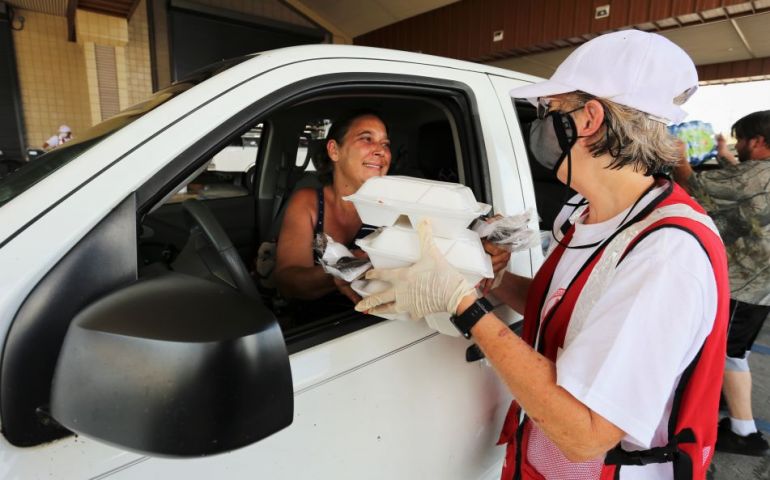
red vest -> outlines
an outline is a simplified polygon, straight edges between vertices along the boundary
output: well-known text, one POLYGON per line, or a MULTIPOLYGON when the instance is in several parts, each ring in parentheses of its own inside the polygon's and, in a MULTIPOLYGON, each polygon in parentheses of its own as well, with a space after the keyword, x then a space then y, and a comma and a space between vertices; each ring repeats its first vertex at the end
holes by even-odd
MULTIPOLYGON (((710 228, 695 220, 683 217, 666 217, 645 228, 629 244, 624 255, 649 233, 660 228, 678 228, 692 234, 700 243, 709 257, 715 276, 718 296, 716 317, 711 331, 695 358, 682 375, 676 390, 669 423, 669 445, 640 452, 625 452, 618 447, 608 452, 597 480, 611 480, 617 478, 623 465, 643 465, 651 463, 673 462, 675 480, 704 479, 714 451, 718 417, 718 409, 726 346, 726 335, 729 307, 729 287, 725 249, 721 240, 710 228)), ((539 347, 539 352, 555 363, 557 350, 562 346, 575 304, 592 270, 602 255, 603 244, 573 280, 560 301, 544 318, 539 347)), ((506 457, 501 479, 541 480, 545 478, 527 462, 527 445, 531 424, 526 417, 519 426, 520 408, 514 400, 508 413, 498 445, 507 443, 506 457)), ((562 245, 557 245, 535 276, 528 292, 522 338, 534 347, 542 307, 556 267, 565 250, 562 245)), ((678 203, 688 205, 701 214, 705 211, 675 184, 672 193, 654 208, 678 203)), ((562 243, 568 245, 574 231, 574 225, 566 234, 562 243)))

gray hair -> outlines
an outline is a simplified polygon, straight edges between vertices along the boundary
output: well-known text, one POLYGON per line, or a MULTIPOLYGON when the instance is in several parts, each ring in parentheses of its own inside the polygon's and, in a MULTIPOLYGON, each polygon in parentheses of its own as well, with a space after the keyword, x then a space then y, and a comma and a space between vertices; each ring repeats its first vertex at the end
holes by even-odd
POLYGON ((587 146, 594 158, 607 153, 613 158, 608 168, 619 169, 631 164, 634 170, 649 175, 660 172, 668 167, 672 167, 679 163, 681 158, 676 138, 669 133, 666 125, 643 112, 605 99, 596 97, 581 91, 577 91, 565 95, 565 100, 578 106, 584 104, 590 100, 596 100, 604 107, 605 123, 604 131, 594 135, 595 139, 587 146))

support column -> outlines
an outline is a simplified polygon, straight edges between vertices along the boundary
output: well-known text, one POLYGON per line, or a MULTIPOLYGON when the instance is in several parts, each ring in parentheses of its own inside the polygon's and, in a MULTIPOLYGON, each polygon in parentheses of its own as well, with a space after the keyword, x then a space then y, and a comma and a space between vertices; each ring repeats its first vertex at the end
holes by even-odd
POLYGON ((128 91, 128 72, 125 49, 129 39, 127 19, 77 9, 75 16, 76 39, 83 49, 88 87, 92 125, 106 119, 129 106, 128 91))

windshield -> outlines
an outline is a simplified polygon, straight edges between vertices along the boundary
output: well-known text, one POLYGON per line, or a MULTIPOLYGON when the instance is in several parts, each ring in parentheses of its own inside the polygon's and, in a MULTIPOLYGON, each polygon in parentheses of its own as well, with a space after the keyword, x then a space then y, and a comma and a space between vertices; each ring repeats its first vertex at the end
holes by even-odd
POLYGON ((157 92, 147 100, 141 102, 90 128, 72 140, 26 163, 20 168, 6 177, 0 179, 0 207, 69 162, 75 159, 101 141, 167 101, 203 81, 225 70, 254 56, 254 54, 220 62, 192 73, 183 80, 157 92))

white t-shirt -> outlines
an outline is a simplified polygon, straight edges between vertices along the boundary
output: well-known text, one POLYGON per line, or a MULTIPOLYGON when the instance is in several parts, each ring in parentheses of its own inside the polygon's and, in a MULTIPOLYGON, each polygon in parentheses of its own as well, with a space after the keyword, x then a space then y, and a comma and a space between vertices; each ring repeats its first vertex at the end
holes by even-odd
POLYGON ((53 135, 55 136, 51 136, 45 143, 49 146, 47 147, 55 147, 59 145, 60 141, 59 136, 57 135, 53 135))
MULTIPOLYGON (((557 383, 580 401, 625 432, 621 445, 627 451, 667 445, 668 421, 678 380, 697 353, 711 330, 716 313, 717 291, 713 271, 708 257, 694 236, 675 228, 663 228, 650 234, 640 241, 619 264, 613 281, 592 309, 579 331, 573 331, 570 325, 556 362, 557 383)), ((581 249, 567 249, 557 265, 543 309, 541 318, 563 293, 577 272, 597 247, 581 249)), ((627 210, 602 223, 586 225, 577 217, 570 246, 587 245, 607 238, 618 228, 628 212, 627 210)), ((672 463, 642 466, 625 466, 621 467, 621 479, 673 479, 672 463)), ((659 187, 648 193, 635 207, 629 220, 664 191, 665 187, 659 187)), ((565 207, 553 223, 558 229, 573 211, 573 207, 565 207)))
POLYGON ((62 145, 72 139, 70 138, 65 137, 61 137, 58 135, 54 135, 49 138, 46 142, 49 148, 53 148, 62 145))

